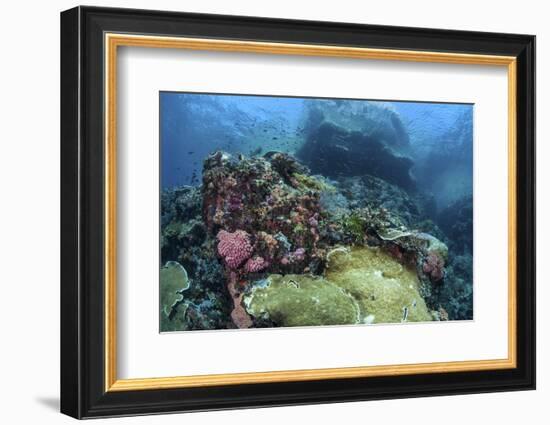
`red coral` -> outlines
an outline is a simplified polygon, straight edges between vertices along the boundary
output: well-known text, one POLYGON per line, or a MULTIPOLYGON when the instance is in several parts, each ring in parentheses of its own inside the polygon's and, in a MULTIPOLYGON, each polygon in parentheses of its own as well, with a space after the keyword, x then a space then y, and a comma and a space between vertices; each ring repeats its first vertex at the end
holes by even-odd
POLYGON ((317 213, 314 214, 314 215, 309 218, 308 223, 310 226, 315 228, 318 227, 318 218, 319 214, 317 213))
POLYGON ((444 270, 444 260, 437 254, 431 251, 427 256, 423 264, 422 270, 428 275, 433 282, 439 281, 443 278, 445 273, 444 270))
POLYGON ((242 305, 242 299, 244 294, 238 290, 237 276, 235 272, 230 272, 229 281, 227 286, 230 294, 233 300, 233 309, 230 315, 232 320, 236 327, 241 329, 246 328, 250 328, 253 324, 252 320, 242 305))
POLYGON ((250 237, 248 233, 242 230, 238 230, 232 233, 222 230, 216 235, 219 241, 217 249, 220 256, 222 256, 227 266, 231 269, 236 269, 246 260, 252 255, 253 249, 250 241, 250 237))
POLYGON ((257 257, 252 258, 248 259, 244 267, 245 271, 248 273, 254 273, 263 270, 269 266, 269 262, 267 261, 262 257, 257 256, 257 257))
POLYGON ((403 260, 403 253, 401 249, 398 245, 392 244, 390 244, 387 248, 391 256, 392 256, 398 260, 400 261, 403 260))

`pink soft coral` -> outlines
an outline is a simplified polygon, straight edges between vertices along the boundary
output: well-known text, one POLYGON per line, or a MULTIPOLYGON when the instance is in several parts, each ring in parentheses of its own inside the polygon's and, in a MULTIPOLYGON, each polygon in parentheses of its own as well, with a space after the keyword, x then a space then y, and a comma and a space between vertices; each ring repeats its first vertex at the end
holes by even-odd
POLYGON ((440 281, 444 276, 444 260, 437 254, 431 251, 426 258, 423 265, 422 269, 430 278, 434 282, 440 281))
POLYGON ((254 273, 263 270, 269 266, 269 262, 264 259, 263 257, 258 256, 253 258, 248 259, 244 267, 245 271, 248 273, 254 273))
POLYGON ((246 260, 251 256, 253 249, 250 241, 250 237, 248 233, 242 230, 238 230, 232 233, 222 230, 216 235, 219 242, 217 247, 219 255, 223 258, 227 266, 231 269, 236 269, 246 260))

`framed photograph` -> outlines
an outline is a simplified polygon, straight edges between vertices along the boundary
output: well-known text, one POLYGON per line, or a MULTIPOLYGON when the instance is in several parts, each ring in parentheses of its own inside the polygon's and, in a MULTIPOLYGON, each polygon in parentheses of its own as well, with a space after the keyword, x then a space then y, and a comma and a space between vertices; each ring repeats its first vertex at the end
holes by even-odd
POLYGON ((62 194, 61 365, 61 412, 80 418, 535 389, 535 36, 119 9, 79 7, 61 13, 61 190, 62 194))

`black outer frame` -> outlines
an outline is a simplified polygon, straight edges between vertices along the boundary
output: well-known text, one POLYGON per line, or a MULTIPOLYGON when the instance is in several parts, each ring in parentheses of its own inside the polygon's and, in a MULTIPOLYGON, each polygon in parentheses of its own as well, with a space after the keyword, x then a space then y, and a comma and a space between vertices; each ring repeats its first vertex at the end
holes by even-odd
POLYGON ((90 7, 83 6, 61 12, 61 412, 77 418, 83 418, 285 405, 290 405, 535 389, 535 36, 306 21, 90 7), (103 37, 105 32, 113 32, 362 47, 517 56, 517 306, 517 369, 344 379, 298 382, 270 383, 178 389, 114 392, 104 392, 104 149, 103 145, 104 79, 104 50, 103 37))

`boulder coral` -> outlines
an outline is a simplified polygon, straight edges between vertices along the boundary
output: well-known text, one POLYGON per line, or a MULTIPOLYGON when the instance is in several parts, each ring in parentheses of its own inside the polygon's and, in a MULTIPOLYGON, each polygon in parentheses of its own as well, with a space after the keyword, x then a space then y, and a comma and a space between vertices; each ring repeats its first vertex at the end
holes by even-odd
POLYGON ((285 275, 273 274, 268 277, 264 284, 252 288, 251 292, 244 297, 244 304, 248 313, 257 319, 270 320, 278 326, 302 326, 335 325, 358 323, 359 319, 359 311, 356 301, 335 284, 321 277, 306 275, 297 275, 291 274, 285 275))
POLYGON ((330 251, 328 266, 324 276, 298 275, 270 275, 264 280, 256 283, 244 296, 244 304, 248 313, 255 318, 269 319, 278 326, 301 326, 432 321, 433 317, 419 291, 420 283, 414 269, 404 266, 391 256, 379 248, 357 247, 340 247, 330 251))

